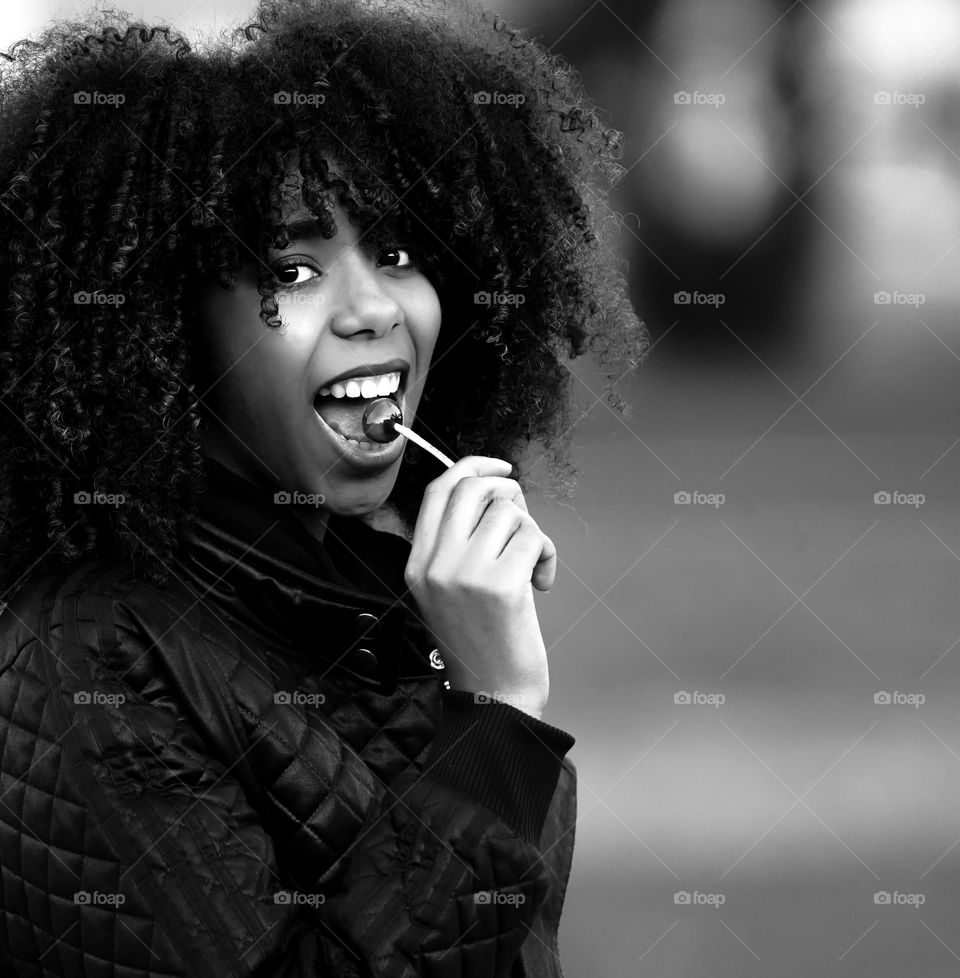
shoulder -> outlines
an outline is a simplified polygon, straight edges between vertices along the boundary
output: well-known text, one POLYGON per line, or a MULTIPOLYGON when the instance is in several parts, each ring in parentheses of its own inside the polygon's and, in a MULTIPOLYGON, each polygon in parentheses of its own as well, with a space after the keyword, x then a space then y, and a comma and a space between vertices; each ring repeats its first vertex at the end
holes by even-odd
POLYGON ((176 628, 199 631, 201 612, 181 583, 172 576, 169 585, 161 587, 135 576, 130 560, 118 557, 94 557, 47 571, 22 587, 0 613, 0 674, 16 660, 37 652, 49 658, 59 656, 65 648, 94 654, 103 661, 142 656, 151 643, 176 628))

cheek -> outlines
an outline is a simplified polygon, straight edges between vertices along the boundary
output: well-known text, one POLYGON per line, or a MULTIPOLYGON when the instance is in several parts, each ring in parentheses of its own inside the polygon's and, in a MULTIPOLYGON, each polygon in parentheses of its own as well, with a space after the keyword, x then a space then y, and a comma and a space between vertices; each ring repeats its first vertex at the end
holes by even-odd
MULTIPOLYGON (((268 328, 259 320, 260 296, 254 289, 241 286, 234 292, 218 289, 205 296, 201 305, 202 340, 210 382, 216 384, 219 399, 226 409, 261 409, 269 412, 271 405, 294 400, 299 387, 301 373, 309 351, 301 348, 310 340, 292 325, 282 334, 268 328)), ((281 305, 281 316, 287 316, 281 305)))
POLYGON ((431 285, 427 284, 417 301, 415 321, 416 325, 414 335, 420 357, 429 360, 436 344, 441 324, 442 312, 439 297, 431 285))

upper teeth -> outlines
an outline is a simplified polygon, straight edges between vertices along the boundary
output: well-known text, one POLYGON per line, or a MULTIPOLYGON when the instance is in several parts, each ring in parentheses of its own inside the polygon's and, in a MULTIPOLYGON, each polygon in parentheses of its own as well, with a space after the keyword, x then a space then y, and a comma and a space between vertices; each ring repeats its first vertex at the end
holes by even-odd
POLYGON ((337 398, 350 397, 355 398, 359 397, 370 398, 389 395, 398 389, 400 380, 400 370, 394 372, 366 377, 360 383, 355 379, 349 379, 345 383, 335 382, 329 387, 321 387, 318 393, 322 396, 332 395, 337 398))

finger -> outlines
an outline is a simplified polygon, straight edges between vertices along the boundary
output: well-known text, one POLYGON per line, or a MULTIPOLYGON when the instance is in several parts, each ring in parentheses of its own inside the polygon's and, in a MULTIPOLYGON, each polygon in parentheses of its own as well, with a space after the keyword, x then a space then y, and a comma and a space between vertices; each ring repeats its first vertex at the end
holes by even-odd
POLYGON ((512 470, 512 465, 505 460, 486 456, 470 455, 461 459, 430 483, 425 491, 416 523, 408 561, 420 561, 432 554, 439 525, 447 506, 449 496, 457 482, 467 476, 506 475, 507 470, 512 470))
POLYGON ((499 558, 509 541, 527 520, 526 513, 507 496, 500 496, 493 499, 482 513, 478 524, 469 539, 468 556, 471 562, 479 564, 490 564, 499 558))
POLYGON ((557 550, 550 537, 544 536, 541 549, 541 554, 535 567, 531 579, 533 584, 539 591, 549 591, 555 580, 558 557, 557 550))
POLYGON ((526 521, 509 540, 500 557, 499 562, 504 564, 506 573, 513 569, 524 574, 530 573, 529 580, 540 590, 548 590, 554 581, 557 558, 557 552, 553 542, 540 531, 536 524, 526 521), (533 564, 533 573, 529 570, 533 564))
POLYGON ((479 561, 500 559, 513 537, 523 528, 526 532, 533 531, 541 545, 534 566, 523 568, 524 579, 532 582, 539 590, 548 591, 554 582, 557 562, 557 550, 551 539, 543 534, 535 522, 522 512, 515 504, 504 497, 500 497, 492 502, 484 513, 477 530, 471 538, 471 556, 479 561))
POLYGON ((522 513, 528 512, 522 489, 514 480, 496 476, 465 477, 454 488, 449 497, 447 508, 441 520, 441 532, 450 533, 453 539, 468 540, 479 526, 489 506, 500 499, 508 500, 522 513))
MULTIPOLYGON (((502 500, 507 500, 512 511, 521 517, 527 512, 522 490, 516 482, 502 477, 486 476, 482 477, 465 477, 456 484, 448 499, 448 504, 436 532, 436 544, 431 558, 435 562, 444 558, 441 551, 451 554, 451 559, 459 560, 481 525, 490 506, 502 500)), ((485 555, 476 554, 475 560, 495 560, 509 535, 502 531, 496 548, 485 555)))

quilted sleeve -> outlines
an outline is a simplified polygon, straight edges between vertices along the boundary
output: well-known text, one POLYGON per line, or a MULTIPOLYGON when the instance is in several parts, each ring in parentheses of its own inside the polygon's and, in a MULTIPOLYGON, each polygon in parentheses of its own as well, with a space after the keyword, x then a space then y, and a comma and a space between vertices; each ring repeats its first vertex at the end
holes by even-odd
MULTIPOLYGON (((508 977, 548 891, 547 871, 536 843, 571 736, 504 704, 473 705, 464 694, 451 694, 426 769, 397 776, 371 807, 334 889, 292 892, 277 863, 274 847, 231 767, 213 757, 177 702, 127 686, 102 665, 86 630, 76 643, 35 636, 25 619, 9 608, 0 628, 0 648, 16 653, 0 658, 0 851, 2 855, 0 973, 24 978, 142 976, 265 978, 508 977), (513 748, 507 764, 499 754, 506 744, 513 748)), ((63 638, 83 615, 64 601, 63 638)))

